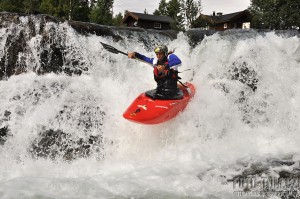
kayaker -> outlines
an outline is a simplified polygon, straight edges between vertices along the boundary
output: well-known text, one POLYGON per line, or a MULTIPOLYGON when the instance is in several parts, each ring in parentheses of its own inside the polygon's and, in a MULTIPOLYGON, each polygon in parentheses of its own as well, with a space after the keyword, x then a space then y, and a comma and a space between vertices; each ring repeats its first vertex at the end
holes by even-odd
POLYGON ((154 71, 154 78, 157 83, 156 93, 155 94, 157 98, 161 99, 168 98, 172 98, 173 94, 175 96, 178 92, 177 82, 179 77, 178 76, 178 68, 181 64, 181 60, 172 52, 168 52, 168 50, 167 46, 163 45, 158 45, 160 46, 155 47, 154 51, 156 54, 156 58, 152 58, 146 57, 146 56, 136 52, 129 52, 128 54, 128 58, 132 58, 132 59, 136 58, 149 63, 153 65, 154 71))

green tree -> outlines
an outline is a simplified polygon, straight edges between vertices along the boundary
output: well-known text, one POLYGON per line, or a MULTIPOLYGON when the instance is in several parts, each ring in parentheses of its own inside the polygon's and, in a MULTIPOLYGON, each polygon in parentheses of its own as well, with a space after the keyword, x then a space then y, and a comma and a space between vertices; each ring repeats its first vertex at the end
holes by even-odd
POLYGON ((168 16, 172 17, 173 18, 175 22, 172 24, 171 25, 172 29, 179 30, 184 30, 184 16, 183 11, 184 1, 182 0, 170 0, 167 5, 168 16))
POLYGON ((161 0, 159 4, 159 7, 153 13, 153 15, 168 16, 174 19, 174 21, 171 25, 171 28, 177 30, 184 30, 184 0, 170 0, 167 4, 166 0, 161 0))
POLYGON ((280 21, 280 28, 283 29, 298 29, 299 31, 300 25, 300 1, 296 0, 286 0, 282 2, 282 6, 280 6, 279 13, 280 19, 283 19, 281 20, 280 21))
POLYGON ((44 14, 54 15, 55 13, 55 7, 52 2, 51 0, 42 0, 40 7, 40 11, 44 14))
POLYGON ((252 20, 252 27, 259 28, 268 28, 273 29, 279 25, 280 24, 276 24, 277 19, 279 18, 278 13, 278 6, 276 3, 276 1, 274 1, 274 3, 269 0, 251 0, 250 11, 251 12, 253 17, 252 20))
POLYGON ((41 2, 41 0, 24 0, 24 12, 30 14, 39 13, 39 9, 41 2))
POLYGON ((198 28, 200 27, 205 28, 205 27, 213 25, 210 20, 205 17, 204 15, 200 14, 200 16, 191 23, 190 27, 193 28, 198 28))
POLYGON ((161 0, 159 4, 159 5, 158 9, 155 10, 153 14, 155 15, 168 16, 168 7, 167 9, 168 3, 167 5, 166 0, 161 0))
POLYGON ((105 25, 112 25, 113 21, 112 18, 113 18, 112 14, 113 0, 98 0, 95 6, 93 6, 91 11, 90 18, 91 22, 92 22, 105 25))
POLYGON ((190 27, 191 27, 191 25, 196 19, 200 14, 201 12, 202 7, 201 4, 201 0, 199 0, 196 2, 193 0, 186 0, 184 8, 184 11, 187 22, 187 26, 190 27))
POLYGON ((69 18, 70 20, 74 20, 88 22, 89 20, 89 15, 90 11, 89 2, 88 0, 69 0, 70 4, 69 5, 69 18))
POLYGON ((156 10, 153 12, 153 15, 155 15, 159 16, 160 15, 160 11, 159 13, 158 9, 154 9, 156 10))
POLYGON ((123 18, 122 14, 120 11, 113 19, 113 25, 116 26, 123 26, 123 20, 122 22, 123 18))
POLYGON ((13 12, 21 13, 24 12, 24 7, 23 0, 0 0, 0 11, 13 12))
POLYGON ((251 0, 251 4, 249 8, 252 15, 252 19, 251 26, 254 28, 281 29, 299 29, 300 25, 300 12, 299 14, 300 6, 300 0, 251 0))
POLYGON ((40 7, 40 11, 45 14, 48 14, 57 17, 65 19, 69 19, 69 7, 70 9, 69 2, 70 4, 69 0, 42 0, 40 7))
POLYGON ((42 1, 40 5, 40 11, 43 13, 62 18, 70 20, 89 21, 89 12, 90 14, 89 1, 87 0, 42 0, 42 1))

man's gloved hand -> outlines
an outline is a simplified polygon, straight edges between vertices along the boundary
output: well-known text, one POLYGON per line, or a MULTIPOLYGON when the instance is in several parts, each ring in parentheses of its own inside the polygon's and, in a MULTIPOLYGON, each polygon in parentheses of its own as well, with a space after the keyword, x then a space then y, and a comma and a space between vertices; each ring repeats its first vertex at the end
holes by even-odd
POLYGON ((161 71, 162 73, 165 68, 165 66, 161 65, 157 65, 159 66, 156 66, 159 73, 160 73, 161 71))
POLYGON ((166 76, 168 74, 165 70, 166 67, 163 65, 158 65, 156 66, 157 72, 157 74, 161 76, 166 76))
POLYGON ((135 57, 135 52, 128 52, 128 58, 134 59, 135 57))

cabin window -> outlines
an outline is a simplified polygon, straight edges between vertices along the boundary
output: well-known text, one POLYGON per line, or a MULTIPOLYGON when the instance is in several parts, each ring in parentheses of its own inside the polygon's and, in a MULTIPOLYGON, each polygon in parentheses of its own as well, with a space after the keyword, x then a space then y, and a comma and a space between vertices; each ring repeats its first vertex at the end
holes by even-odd
POLYGON ((227 27, 227 23, 224 23, 224 29, 228 28, 227 27))
POLYGON ((242 28, 245 29, 250 29, 250 22, 246 22, 242 24, 242 28))
POLYGON ((161 23, 154 23, 154 28, 159 29, 161 29, 161 23))

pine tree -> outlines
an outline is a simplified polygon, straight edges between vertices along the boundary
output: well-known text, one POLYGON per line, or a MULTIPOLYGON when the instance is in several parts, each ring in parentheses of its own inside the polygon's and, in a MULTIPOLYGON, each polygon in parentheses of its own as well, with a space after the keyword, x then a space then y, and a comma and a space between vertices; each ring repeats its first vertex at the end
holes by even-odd
POLYGON ((251 25, 253 28, 282 29, 298 29, 299 31, 300 25, 300 12, 299 14, 300 6, 300 0, 251 0, 251 4, 249 8, 252 15, 252 20, 251 25))
POLYGON ((68 0, 70 1, 69 8, 69 18, 70 20, 74 20, 88 22, 89 20, 89 15, 90 11, 89 2, 88 0, 68 0))
POLYGON ((185 15, 187 22, 187 26, 190 27, 191 25, 196 19, 200 14, 201 12, 201 0, 198 0, 198 2, 196 2, 193 0, 186 0, 184 10, 185 15))
POLYGON ((155 12, 154 10, 153 15, 155 15, 159 16, 160 14, 159 10, 157 9, 155 9, 155 12))
POLYGON ((122 19, 123 21, 123 17, 121 12, 119 12, 113 19, 113 25, 116 26, 123 26, 122 19))
POLYGON ((92 22, 105 25, 112 25, 113 20, 112 19, 112 14, 113 0, 98 0, 95 6, 93 7, 91 12, 90 17, 91 22, 92 22))
POLYGON ((167 5, 168 16, 172 17, 173 18, 175 22, 172 24, 171 25, 172 29, 179 30, 184 30, 184 20, 183 9, 183 5, 184 1, 182 0, 170 0, 167 5))
POLYGON ((24 12, 24 7, 23 0, 0 0, 0 11, 13 12, 21 13, 24 12))
POLYGON ((40 3, 41 5, 41 0, 24 0, 24 12, 28 14, 31 14, 40 13, 39 11, 40 3))
POLYGON ((57 17, 65 19, 69 19, 69 0, 42 0, 40 7, 40 11, 45 14, 48 14, 57 17))
POLYGON ((167 16, 168 14, 168 7, 167 9, 168 3, 167 5, 166 0, 161 0, 159 4, 159 5, 158 9, 159 15, 163 16, 167 16))

